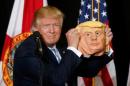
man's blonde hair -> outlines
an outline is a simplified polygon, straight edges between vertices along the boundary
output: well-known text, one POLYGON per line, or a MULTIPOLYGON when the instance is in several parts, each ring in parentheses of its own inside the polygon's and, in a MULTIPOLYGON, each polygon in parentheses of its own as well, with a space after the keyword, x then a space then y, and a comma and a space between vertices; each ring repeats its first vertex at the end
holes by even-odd
POLYGON ((33 25, 36 26, 39 24, 39 20, 42 18, 55 18, 60 19, 61 23, 63 22, 64 14, 57 8, 53 6, 47 6, 43 7, 36 11, 34 15, 33 25))

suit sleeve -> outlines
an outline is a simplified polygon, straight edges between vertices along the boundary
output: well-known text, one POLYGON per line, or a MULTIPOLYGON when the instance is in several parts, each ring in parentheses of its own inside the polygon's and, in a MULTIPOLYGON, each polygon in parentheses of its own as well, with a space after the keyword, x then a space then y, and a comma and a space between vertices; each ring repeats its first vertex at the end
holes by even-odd
POLYGON ((96 76, 99 71, 104 67, 105 67, 106 64, 112 60, 112 57, 107 57, 109 56, 105 54, 101 56, 92 56, 89 58, 82 57, 82 61, 76 70, 76 74, 79 76, 86 77, 92 77, 96 76))
POLYGON ((39 72, 41 67, 40 66, 40 61, 37 57, 36 59, 35 53, 35 49, 34 45, 35 47, 34 41, 31 40, 33 39, 28 38, 30 39, 28 39, 20 45, 18 49, 16 50, 14 58, 14 62, 13 73, 13 82, 14 86, 40 86, 40 80, 39 82, 40 78, 39 75, 40 73, 39 72))

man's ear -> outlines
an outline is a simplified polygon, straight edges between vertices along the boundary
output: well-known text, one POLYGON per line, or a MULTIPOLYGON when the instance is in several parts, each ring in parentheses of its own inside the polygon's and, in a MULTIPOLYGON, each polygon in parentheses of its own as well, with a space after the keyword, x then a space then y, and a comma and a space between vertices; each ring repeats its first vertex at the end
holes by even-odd
POLYGON ((32 31, 38 31, 38 28, 36 26, 32 26, 32 31))

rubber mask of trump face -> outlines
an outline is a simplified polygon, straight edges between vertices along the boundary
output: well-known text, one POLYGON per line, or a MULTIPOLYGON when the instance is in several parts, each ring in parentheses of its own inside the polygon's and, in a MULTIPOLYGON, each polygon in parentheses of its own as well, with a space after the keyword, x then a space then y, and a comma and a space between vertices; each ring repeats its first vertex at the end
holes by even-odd
POLYGON ((106 50, 106 46, 107 48, 108 43, 105 32, 106 27, 105 24, 102 23, 97 21, 89 21, 82 23, 77 26, 76 29, 78 29, 79 32, 81 37, 80 40, 78 48, 83 54, 85 56, 89 55, 93 55, 97 56, 102 55, 106 50))

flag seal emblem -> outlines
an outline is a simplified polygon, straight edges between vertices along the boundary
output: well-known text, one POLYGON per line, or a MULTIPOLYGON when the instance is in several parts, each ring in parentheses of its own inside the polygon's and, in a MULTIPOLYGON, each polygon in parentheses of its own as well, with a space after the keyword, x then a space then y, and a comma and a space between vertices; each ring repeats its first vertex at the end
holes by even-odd
POLYGON ((6 49, 3 61, 2 66, 3 76, 4 82, 5 82, 7 86, 13 86, 13 80, 12 82, 13 78, 13 62, 15 51, 23 40, 24 40, 33 33, 29 32, 26 32, 24 33, 16 35, 18 36, 13 37, 11 41, 12 41, 10 47, 9 45, 7 49, 6 49))

